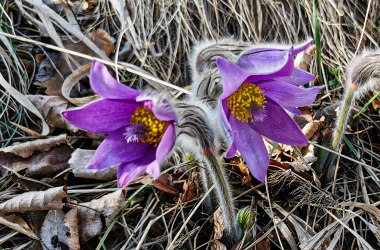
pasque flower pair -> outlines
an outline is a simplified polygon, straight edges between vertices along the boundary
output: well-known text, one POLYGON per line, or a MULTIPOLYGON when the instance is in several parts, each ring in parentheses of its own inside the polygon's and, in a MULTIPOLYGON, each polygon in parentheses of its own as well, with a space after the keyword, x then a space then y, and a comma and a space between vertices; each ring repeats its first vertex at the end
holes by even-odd
MULTIPOLYGON (((285 110, 299 115, 298 107, 310 105, 314 100, 321 87, 307 88, 298 87, 312 80, 315 76, 294 67, 294 56, 309 47, 309 42, 297 47, 290 46, 282 48, 270 47, 265 48, 261 47, 250 49, 242 53, 236 60, 229 58, 218 58, 216 62, 218 71, 222 78, 224 89, 221 99, 223 110, 222 115, 233 136, 233 143, 226 156, 231 158, 237 150, 241 153, 251 172, 258 180, 264 181, 269 162, 269 156, 262 139, 262 135, 277 142, 293 145, 302 145, 307 144, 307 140, 293 120, 289 116, 285 110)), ((97 133, 109 133, 105 139, 98 148, 94 157, 87 167, 95 169, 101 169, 120 164, 118 172, 118 185, 124 187, 137 176, 145 172, 156 178, 160 175, 160 163, 165 160, 175 144, 175 131, 176 115, 170 103, 162 98, 132 89, 116 81, 101 63, 94 61, 90 74, 90 83, 93 90, 100 95, 101 99, 80 108, 63 112, 63 116, 74 125, 82 129, 97 133)))

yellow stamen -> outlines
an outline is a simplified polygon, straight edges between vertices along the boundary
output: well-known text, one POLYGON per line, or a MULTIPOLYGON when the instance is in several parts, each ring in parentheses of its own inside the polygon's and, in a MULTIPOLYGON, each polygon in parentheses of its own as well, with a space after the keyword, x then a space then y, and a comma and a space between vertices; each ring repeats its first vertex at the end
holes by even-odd
POLYGON ((154 115, 152 111, 145 107, 138 107, 135 112, 131 118, 131 125, 135 125, 140 124, 144 125, 146 131, 143 136, 143 137, 140 142, 152 144, 156 147, 161 140, 170 122, 166 121, 161 121, 157 119, 154 115))
POLYGON ((243 83, 234 93, 227 98, 228 107, 231 111, 231 112, 236 118, 238 120, 246 123, 255 121, 253 117, 252 118, 251 109, 252 107, 256 107, 262 109, 265 107, 266 99, 264 95, 261 93, 265 92, 254 84, 250 83, 243 83))

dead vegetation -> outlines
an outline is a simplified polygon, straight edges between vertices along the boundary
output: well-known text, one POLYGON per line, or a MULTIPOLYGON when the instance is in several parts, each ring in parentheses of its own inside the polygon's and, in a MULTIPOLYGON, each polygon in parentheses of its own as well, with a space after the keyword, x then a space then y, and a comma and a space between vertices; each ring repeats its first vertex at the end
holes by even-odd
MULTIPOLYGON (((223 236, 223 226, 215 211, 206 211, 203 202, 211 192, 203 193, 198 176, 199 164, 189 159, 169 165, 157 182, 146 176, 139 177, 125 190, 116 189, 115 169, 95 172, 83 168, 103 136, 76 130, 61 119, 60 113, 63 109, 82 105, 98 98, 89 87, 87 76, 90 60, 95 57, 113 68, 116 78, 136 89, 148 84, 175 94, 186 93, 191 79, 187 62, 192 45, 203 40, 231 36, 254 43, 296 43, 312 36, 317 23, 313 19, 313 1, 284 0, 246 1, 120 1, 116 0, 104 1, 15 0, 1 2, 0 49, 0 168, 1 172, 0 191, 0 245, 5 249, 125 249, 229 249, 233 246, 223 236)), ((322 167, 312 157, 319 157, 322 148, 327 150, 335 117, 335 110, 343 92, 345 70, 352 57, 364 48, 378 48, 380 39, 380 2, 352 0, 346 1, 324 0, 317 3, 321 42, 322 56, 321 74, 314 84, 327 87, 312 107, 304 108, 301 116, 295 118, 312 143, 307 148, 294 148, 267 142, 272 158, 267 182, 262 184, 253 179, 239 157, 226 164, 233 187, 237 209, 249 207, 255 214, 253 227, 248 229, 235 249, 378 249, 380 244, 379 117, 379 99, 368 102, 370 96, 353 108, 355 113, 367 103, 368 108, 349 124, 344 145, 337 154, 337 170, 333 181, 325 183, 320 172, 322 167)), ((318 58, 312 58, 309 71, 318 75, 318 58)))

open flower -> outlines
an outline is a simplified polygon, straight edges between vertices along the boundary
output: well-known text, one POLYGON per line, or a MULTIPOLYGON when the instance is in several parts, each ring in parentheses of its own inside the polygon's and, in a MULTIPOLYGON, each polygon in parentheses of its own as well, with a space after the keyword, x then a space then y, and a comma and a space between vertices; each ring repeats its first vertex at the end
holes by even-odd
POLYGON ((76 127, 96 133, 109 133, 97 149, 93 158, 87 166, 87 168, 94 169, 104 169, 119 164, 118 175, 118 185, 123 188, 132 180, 136 177, 145 172, 156 178, 160 176, 160 168, 159 164, 163 161, 172 149, 175 142, 175 137, 174 122, 176 118, 168 102, 163 99, 151 98, 136 90, 130 88, 120 83, 110 75, 106 67, 97 61, 94 61, 90 73, 90 83, 93 90, 103 98, 98 100, 77 109, 62 112, 63 116, 76 127))
POLYGON ((321 87, 307 88, 301 88, 297 86, 305 84, 314 79, 313 75, 294 67, 294 55, 304 50, 310 45, 310 41, 297 47, 280 48, 272 47, 250 49, 242 54, 235 62, 220 57, 215 61, 223 81, 224 91, 221 97, 224 113, 232 131, 233 143, 227 155, 228 158, 234 156, 237 150, 241 153, 251 172, 259 180, 264 182, 269 162, 268 153, 261 137, 262 135, 276 142, 292 145, 304 145, 308 143, 307 139, 302 132, 284 109, 296 114, 301 114, 297 108, 309 105, 313 102, 321 87))

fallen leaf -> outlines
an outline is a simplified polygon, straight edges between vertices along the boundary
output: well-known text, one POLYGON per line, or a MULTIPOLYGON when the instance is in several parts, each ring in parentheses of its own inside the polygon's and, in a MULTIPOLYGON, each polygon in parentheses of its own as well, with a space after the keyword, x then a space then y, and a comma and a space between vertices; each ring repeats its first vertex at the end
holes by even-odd
POLYGON ((72 132, 76 132, 79 130, 73 126, 69 123, 62 117, 61 112, 67 110, 68 102, 64 98, 56 96, 34 95, 27 95, 28 98, 33 104, 40 112, 49 125, 54 128, 61 128, 66 129, 72 132))
POLYGON ((376 98, 372 103, 372 107, 373 107, 375 111, 379 111, 380 107, 380 102, 378 98, 376 98))
POLYGON ((73 173, 75 177, 93 179, 107 181, 116 179, 116 174, 119 166, 115 166, 110 168, 98 170, 94 169, 87 169, 86 166, 90 161, 93 157, 95 153, 95 150, 76 149, 72 154, 69 163, 73 173))
POLYGON ((68 143, 66 135, 61 135, 47 139, 40 139, 11 146, 0 149, 0 165, 7 167, 5 168, 0 168, 3 175, 7 174, 8 170, 18 172, 27 168, 27 176, 36 176, 41 175, 44 177, 52 176, 68 168, 69 166, 68 161, 73 150, 71 146, 68 143))
POLYGON ((58 52, 53 51, 49 51, 47 57, 40 62, 35 76, 36 81, 40 82, 44 82, 48 80, 54 75, 56 71, 59 67, 61 62, 61 54, 58 52))
POLYGON ((62 96, 61 90, 63 81, 61 78, 62 77, 54 76, 49 79, 49 80, 42 82, 35 82, 34 84, 38 86, 46 88, 45 93, 46 94, 50 96, 62 96))
POLYGON ((75 207, 65 213, 61 210, 53 210, 49 211, 43 223, 41 230, 40 236, 43 243, 43 249, 51 250, 52 249, 60 249, 64 248, 71 249, 75 250, 80 249, 78 233, 77 214, 77 208, 75 207), (75 224, 69 224, 73 222, 75 224))
POLYGON ((0 224, 1 224, 15 231, 23 234, 33 239, 37 240, 39 239, 37 235, 33 232, 24 220, 20 217, 12 214, 13 215, 5 216, 6 215, 0 216, 0 224))
POLYGON ((183 183, 183 187, 184 193, 182 197, 182 202, 186 202, 189 201, 193 199, 197 196, 200 189, 200 183, 199 177, 200 179, 199 173, 195 172, 192 172, 189 177, 188 180, 183 183))
POLYGON ((152 182, 152 185, 156 188, 166 193, 168 193, 174 195, 178 195, 178 191, 177 188, 175 188, 172 182, 172 178, 170 174, 166 173, 164 173, 156 180, 152 182))
POLYGON ((220 208, 219 208, 214 212, 213 216, 214 226, 214 233, 213 238, 214 240, 218 240, 222 239, 225 228, 224 222, 222 217, 222 213, 220 208))
POLYGON ((67 198, 67 194, 64 186, 60 187, 51 188, 45 191, 38 191, 26 192, 19 195, 15 197, 0 204, 0 213, 21 212, 31 211, 50 210, 61 210, 64 206, 63 200, 67 198))
POLYGON ((87 241, 92 238, 102 233, 103 229, 107 227, 121 210, 124 206, 125 200, 125 190, 119 190, 109 194, 102 197, 98 199, 93 200, 89 202, 83 203, 78 204, 78 222, 80 239, 82 243, 87 241), (103 224, 102 219, 103 217, 105 221, 105 224, 103 224))
POLYGON ((302 130, 302 131, 305 135, 307 139, 311 139, 319 129, 322 123, 324 122, 325 118, 323 115, 319 120, 314 120, 310 122, 303 127, 302 130))
POLYGON ((303 69, 301 70, 307 71, 313 58, 314 58, 317 47, 314 45, 312 45, 309 47, 304 51, 303 51, 296 56, 294 63, 296 68, 303 69))

